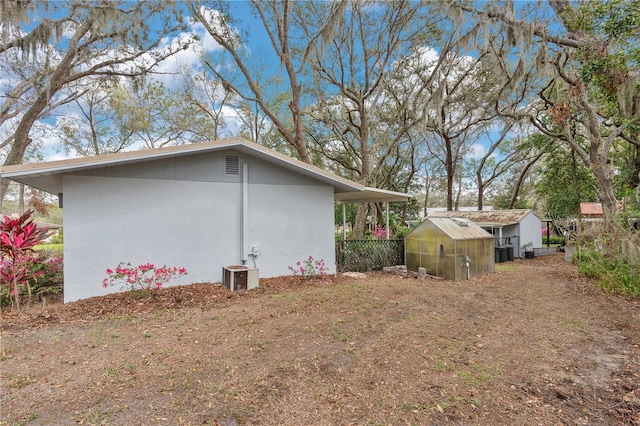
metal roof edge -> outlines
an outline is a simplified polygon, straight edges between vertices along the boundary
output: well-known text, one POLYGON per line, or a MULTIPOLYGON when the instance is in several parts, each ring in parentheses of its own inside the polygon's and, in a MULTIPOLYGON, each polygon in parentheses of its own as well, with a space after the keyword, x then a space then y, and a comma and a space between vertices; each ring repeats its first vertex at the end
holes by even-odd
POLYGON ((104 154, 92 156, 71 158, 46 162, 32 163, 0 167, 0 173, 3 177, 20 176, 35 173, 51 173, 77 169, 88 167, 93 167, 105 165, 112 165, 120 163, 126 163, 131 161, 162 158, 176 154, 188 154, 217 149, 233 145, 238 143, 242 140, 238 138, 234 138, 216 141, 197 143, 139 150, 104 154))
POLYGON ((407 202, 411 195, 407 194, 378 188, 368 187, 363 187, 363 191, 358 193, 335 193, 335 201, 342 204, 353 203, 382 202, 407 202))
POLYGON ((34 175, 55 174, 87 168, 92 168, 165 158, 175 155, 184 155, 226 149, 240 148, 240 151, 248 150, 279 162, 288 164, 298 171, 315 177, 349 192, 361 192, 365 190, 364 185, 358 183, 342 177, 313 165, 283 154, 242 138, 232 138, 222 140, 142 150, 99 155, 90 157, 75 158, 37 163, 30 163, 18 165, 0 167, 0 176, 9 179, 34 175))

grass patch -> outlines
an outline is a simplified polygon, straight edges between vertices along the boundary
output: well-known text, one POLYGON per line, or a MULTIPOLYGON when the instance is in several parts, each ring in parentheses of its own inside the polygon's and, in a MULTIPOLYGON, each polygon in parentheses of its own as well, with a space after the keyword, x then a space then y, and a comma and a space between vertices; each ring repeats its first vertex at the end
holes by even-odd
POLYGON ((22 418, 19 422, 14 422, 14 426, 24 426, 31 422, 32 420, 36 420, 39 416, 35 413, 30 413, 22 418))
POLYGON ((58 243, 60 244, 40 244, 33 247, 37 250, 41 250, 58 256, 62 256, 63 254, 63 243, 58 243))
POLYGON ((506 263, 495 264, 495 272, 512 272, 517 270, 521 267, 513 262, 504 262, 506 263))
POLYGON ((564 318, 563 317, 559 317, 555 319, 557 323, 565 326, 567 330, 574 332, 585 332, 588 330, 588 326, 584 322, 576 320, 564 318))
POLYGON ((11 388, 20 389, 22 388, 38 382, 34 377, 30 376, 25 376, 27 377, 16 375, 12 376, 9 382, 9 387, 11 388))

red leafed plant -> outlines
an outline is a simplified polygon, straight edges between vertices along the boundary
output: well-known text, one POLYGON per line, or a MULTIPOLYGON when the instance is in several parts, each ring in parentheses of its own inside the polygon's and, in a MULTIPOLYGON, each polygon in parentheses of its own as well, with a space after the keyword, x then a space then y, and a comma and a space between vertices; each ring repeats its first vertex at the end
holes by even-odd
POLYGON ((29 210, 15 220, 5 215, 0 223, 0 251, 1 259, 0 278, 3 285, 7 285, 10 291, 12 306, 19 310, 20 306, 20 285, 25 285, 28 292, 28 301, 31 302, 31 288, 29 284, 30 273, 28 266, 34 255, 34 247, 48 237, 50 233, 48 228, 39 228, 32 220, 33 211, 29 210))

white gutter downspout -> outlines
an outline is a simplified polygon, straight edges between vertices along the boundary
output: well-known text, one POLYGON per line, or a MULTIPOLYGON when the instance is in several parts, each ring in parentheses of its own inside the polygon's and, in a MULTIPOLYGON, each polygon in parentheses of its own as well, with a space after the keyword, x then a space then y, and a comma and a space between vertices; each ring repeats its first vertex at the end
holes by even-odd
POLYGON ((242 264, 245 265, 247 260, 246 256, 248 243, 248 173, 248 164, 242 164, 242 210, 241 225, 242 229, 241 234, 241 256, 240 256, 242 264))

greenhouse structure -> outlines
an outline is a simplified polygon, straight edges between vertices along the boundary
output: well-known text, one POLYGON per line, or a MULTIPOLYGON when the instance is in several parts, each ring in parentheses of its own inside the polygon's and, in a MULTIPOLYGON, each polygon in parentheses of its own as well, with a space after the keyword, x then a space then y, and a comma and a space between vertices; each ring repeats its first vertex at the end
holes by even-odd
POLYGON ((417 228, 407 235, 405 242, 405 262, 408 270, 417 272, 419 267, 425 267, 427 274, 450 280, 464 280, 494 272, 495 268, 494 237, 482 228, 467 219, 459 218, 438 217, 425 219, 417 228))

